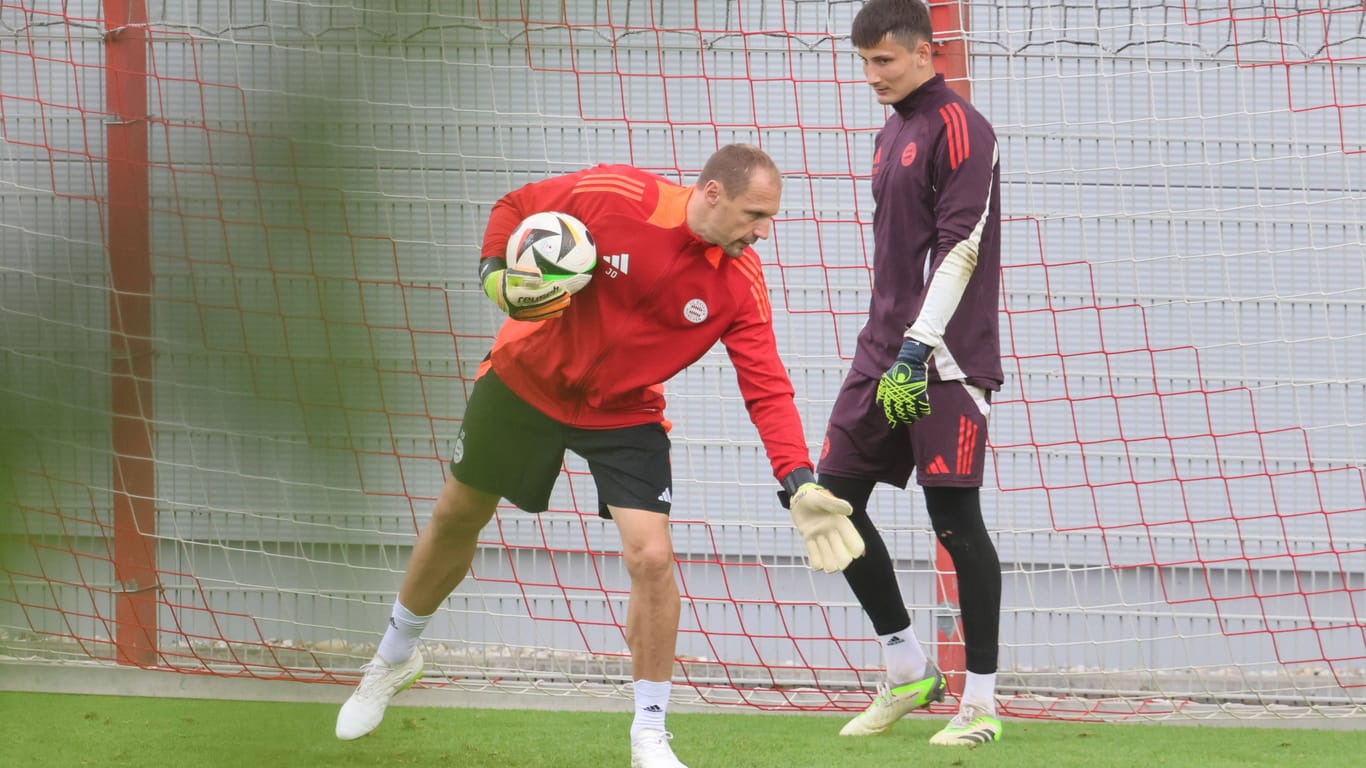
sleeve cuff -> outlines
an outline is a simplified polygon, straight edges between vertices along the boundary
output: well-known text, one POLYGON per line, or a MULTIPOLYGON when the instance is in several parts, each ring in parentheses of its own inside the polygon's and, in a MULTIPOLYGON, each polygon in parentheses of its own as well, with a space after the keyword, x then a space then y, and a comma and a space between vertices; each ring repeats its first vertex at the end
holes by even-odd
POLYGON ((794 495, 801 486, 810 482, 815 482, 815 477, 813 471, 807 467, 800 467, 788 473, 781 481, 783 488, 789 496, 794 495))

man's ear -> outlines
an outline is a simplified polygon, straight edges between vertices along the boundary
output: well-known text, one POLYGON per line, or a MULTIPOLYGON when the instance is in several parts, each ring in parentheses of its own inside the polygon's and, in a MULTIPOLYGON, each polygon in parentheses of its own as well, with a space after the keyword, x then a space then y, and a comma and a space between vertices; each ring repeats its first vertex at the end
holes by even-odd
POLYGON ((709 205, 714 206, 720 202, 723 191, 721 184, 715 178, 706 182, 703 188, 704 198, 709 205))

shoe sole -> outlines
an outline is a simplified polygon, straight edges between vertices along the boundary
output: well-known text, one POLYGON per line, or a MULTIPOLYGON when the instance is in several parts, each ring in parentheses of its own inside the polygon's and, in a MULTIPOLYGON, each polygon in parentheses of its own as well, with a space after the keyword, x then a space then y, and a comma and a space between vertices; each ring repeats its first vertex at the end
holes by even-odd
POLYGON ((992 743, 1000 740, 1001 729, 999 725, 995 728, 985 728, 980 730, 958 733, 947 736, 941 732, 936 734, 929 739, 930 744, 940 746, 964 746, 973 747, 983 744, 992 743))
POLYGON ((941 746, 962 746, 973 747, 983 744, 999 741, 999 733, 985 732, 974 732, 970 733, 953 735, 952 740, 947 739, 939 740, 937 735, 929 740, 930 744, 941 746))

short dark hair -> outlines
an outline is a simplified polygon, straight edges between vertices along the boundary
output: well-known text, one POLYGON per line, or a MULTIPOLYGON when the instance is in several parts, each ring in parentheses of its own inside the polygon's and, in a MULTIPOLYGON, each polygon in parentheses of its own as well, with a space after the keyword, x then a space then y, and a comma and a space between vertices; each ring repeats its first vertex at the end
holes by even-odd
POLYGON ((933 26, 928 7, 920 0, 868 0, 856 15, 851 28, 851 42, 858 48, 870 48, 879 44, 885 37, 890 36, 898 43, 909 50, 921 42, 933 41, 933 26))
POLYGON ((775 163, 769 155, 756 146, 745 144, 730 144, 722 147, 710 156, 701 172, 697 182, 699 187, 712 180, 718 181, 728 197, 733 198, 743 194, 747 189, 755 173, 762 170, 771 174, 775 181, 781 182, 781 175, 775 163))

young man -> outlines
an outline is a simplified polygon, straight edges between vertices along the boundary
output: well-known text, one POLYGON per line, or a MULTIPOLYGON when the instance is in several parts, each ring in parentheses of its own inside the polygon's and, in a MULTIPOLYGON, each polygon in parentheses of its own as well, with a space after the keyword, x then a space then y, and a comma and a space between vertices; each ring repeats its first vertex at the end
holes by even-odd
POLYGON ((741 394, 783 488, 814 568, 834 573, 862 554, 863 546, 848 519, 850 506, 816 485, 788 375, 777 353, 767 292, 752 243, 768 237, 780 201, 781 177, 771 158, 756 147, 730 144, 710 157, 695 185, 687 188, 629 166, 601 166, 528 185, 503 196, 492 208, 479 267, 487 295, 513 319, 503 324, 472 390, 447 481, 414 548, 388 628, 358 688, 340 710, 335 731, 340 739, 357 739, 377 727, 392 696, 419 678, 423 667, 417 638, 440 605, 465 576, 475 552, 478 533, 492 517, 500 497, 530 512, 545 511, 566 448, 586 458, 598 491, 599 514, 616 522, 631 586, 626 635, 632 658, 635 710, 631 733, 632 768, 680 768, 665 727, 680 612, 668 515, 671 504, 671 473, 662 384, 722 341, 736 370, 741 394), (508 238, 524 217, 545 209, 567 212, 585 223, 601 255, 630 254, 629 269, 614 270, 601 257, 594 280, 572 297, 534 273, 508 271, 503 256, 508 238))
POLYGON ((990 396, 1003 382, 998 333, 999 249, 999 170, 992 126, 933 71, 930 12, 920 0, 868 0, 854 19, 851 36, 878 102, 894 109, 877 139, 871 174, 874 197, 874 283, 868 319, 860 334, 852 366, 833 407, 819 463, 819 482, 853 506, 852 520, 867 545, 867 554, 843 572, 882 642, 887 679, 872 704, 842 729, 844 736, 882 733, 904 714, 944 698, 945 680, 912 630, 889 553, 865 507, 876 482, 905 487, 914 468, 936 536, 951 557, 958 580, 968 673, 958 715, 930 741, 942 745, 967 745, 1000 739, 1001 729, 994 704, 1001 584, 999 558, 981 517, 980 498, 990 396))

